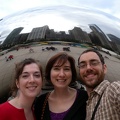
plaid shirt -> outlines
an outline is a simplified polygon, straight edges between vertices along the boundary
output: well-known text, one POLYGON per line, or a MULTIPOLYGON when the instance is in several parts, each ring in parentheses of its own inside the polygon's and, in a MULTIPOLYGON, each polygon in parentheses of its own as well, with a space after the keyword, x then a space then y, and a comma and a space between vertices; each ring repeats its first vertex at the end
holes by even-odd
POLYGON ((100 83, 100 85, 96 87, 92 93, 91 93, 87 102, 87 113, 86 120, 91 120, 92 114, 97 103, 100 97, 101 93, 102 95, 103 90, 104 92, 99 105, 96 112, 94 119, 95 120, 120 120, 120 81, 111 83, 109 81, 105 80, 104 81, 100 83))

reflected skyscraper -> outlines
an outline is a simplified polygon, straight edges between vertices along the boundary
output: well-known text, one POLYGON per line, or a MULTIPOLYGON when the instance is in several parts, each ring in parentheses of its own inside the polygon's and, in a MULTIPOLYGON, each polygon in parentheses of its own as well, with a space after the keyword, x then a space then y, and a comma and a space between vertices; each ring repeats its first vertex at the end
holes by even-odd
POLYGON ((87 43, 85 42, 91 43, 91 41, 87 33, 83 31, 82 30, 80 27, 75 27, 71 30, 69 30, 69 32, 71 35, 72 37, 73 35, 73 38, 81 43, 87 43))
POLYGON ((23 27, 20 27, 15 29, 7 36, 2 45, 6 47, 7 46, 11 46, 9 45, 14 44, 15 40, 15 37, 16 39, 17 35, 20 35, 18 34, 22 31, 23 27))
POLYGON ((116 53, 120 54, 120 38, 117 37, 111 34, 107 34, 109 38, 110 38, 112 42, 111 43, 112 47, 114 50, 115 52, 116 50, 116 53))
POLYGON ((46 34, 46 31, 50 29, 49 28, 46 24, 46 26, 34 28, 32 30, 29 34, 27 38, 27 41, 40 41, 40 39, 44 39, 46 34))
POLYGON ((101 43, 101 46, 106 47, 108 49, 109 49, 113 50, 111 45, 110 42, 111 41, 109 37, 96 25, 95 24, 91 24, 89 25, 92 30, 92 31, 95 37, 96 36, 98 39, 96 39, 96 44, 97 42, 97 40, 101 41, 98 43, 101 43))

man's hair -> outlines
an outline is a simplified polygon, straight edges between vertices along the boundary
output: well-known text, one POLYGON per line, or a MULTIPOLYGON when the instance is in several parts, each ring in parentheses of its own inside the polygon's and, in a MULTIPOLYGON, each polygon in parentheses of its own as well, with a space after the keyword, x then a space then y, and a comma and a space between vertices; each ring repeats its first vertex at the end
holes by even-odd
POLYGON ((106 64, 105 63, 104 59, 101 53, 94 49, 88 49, 84 51, 83 51, 79 57, 78 60, 78 65, 79 63, 79 62, 81 55, 85 54, 83 53, 93 52, 97 54, 102 64, 106 64))

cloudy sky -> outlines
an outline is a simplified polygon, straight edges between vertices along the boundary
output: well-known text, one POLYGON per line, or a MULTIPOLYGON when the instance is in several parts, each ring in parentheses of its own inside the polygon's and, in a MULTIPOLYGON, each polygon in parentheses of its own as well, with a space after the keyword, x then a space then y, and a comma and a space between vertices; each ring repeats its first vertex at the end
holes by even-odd
POLYGON ((90 24, 95 24, 106 34, 111 34, 116 36, 120 38, 120 9, 119 4, 120 6, 120 0, 0 0, 0 41, 4 41, 8 34, 14 29, 21 26, 25 28, 23 29, 21 33, 26 33, 30 32, 33 28, 42 26, 47 25, 48 25, 50 29, 54 29, 56 31, 65 31, 67 32, 72 29, 76 26, 81 28, 82 30, 87 32, 88 33, 92 31, 89 27, 90 24))
POLYGON ((82 6, 88 7, 92 8, 97 9, 110 14, 120 19, 120 0, 0 0, 0 19, 7 16, 22 10, 26 10, 26 9, 40 6, 44 6, 59 5, 66 5, 79 6, 77 7, 82 6))

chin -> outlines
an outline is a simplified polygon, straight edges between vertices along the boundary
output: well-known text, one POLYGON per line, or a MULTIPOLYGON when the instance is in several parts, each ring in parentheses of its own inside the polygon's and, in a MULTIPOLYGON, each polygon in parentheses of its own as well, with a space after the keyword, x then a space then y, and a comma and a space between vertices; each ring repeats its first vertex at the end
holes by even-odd
POLYGON ((32 94, 30 95, 29 96, 29 97, 34 98, 39 94, 32 94))

